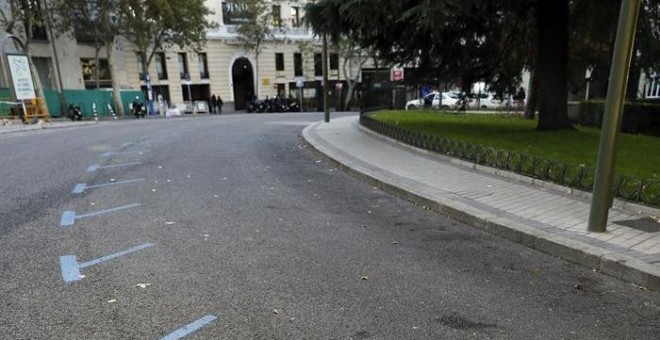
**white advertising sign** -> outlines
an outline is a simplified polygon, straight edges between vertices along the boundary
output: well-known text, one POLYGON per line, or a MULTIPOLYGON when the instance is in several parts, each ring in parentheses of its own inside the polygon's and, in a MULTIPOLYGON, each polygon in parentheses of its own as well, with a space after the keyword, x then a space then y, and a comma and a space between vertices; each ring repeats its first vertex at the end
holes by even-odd
POLYGON ((33 99, 36 97, 33 80, 29 64, 28 57, 25 55, 7 55, 9 67, 16 97, 16 100, 26 100, 33 99))

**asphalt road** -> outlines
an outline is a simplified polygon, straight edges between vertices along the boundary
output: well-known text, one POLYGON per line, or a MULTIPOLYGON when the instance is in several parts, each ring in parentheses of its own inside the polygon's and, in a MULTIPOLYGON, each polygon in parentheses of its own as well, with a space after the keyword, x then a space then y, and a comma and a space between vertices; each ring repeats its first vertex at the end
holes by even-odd
POLYGON ((266 115, 229 115, 101 123, 97 126, 49 130, 0 136, 0 339, 156 339, 162 337, 196 339, 654 339, 660 334, 660 295, 497 238, 391 196, 333 168, 305 146, 299 137, 303 127, 322 118, 318 113, 266 115))

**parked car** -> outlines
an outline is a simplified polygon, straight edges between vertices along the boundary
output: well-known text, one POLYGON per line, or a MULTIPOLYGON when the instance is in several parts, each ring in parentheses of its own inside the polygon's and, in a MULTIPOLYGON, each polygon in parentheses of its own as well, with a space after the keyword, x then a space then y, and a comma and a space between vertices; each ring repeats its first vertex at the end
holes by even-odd
POLYGON ((438 108, 440 105, 440 96, 439 92, 434 91, 420 99, 416 99, 406 102, 406 110, 413 110, 423 108, 438 108))
POLYGON ((496 109, 500 108, 502 104, 501 100, 496 98, 492 93, 483 93, 475 95, 475 96, 471 103, 475 108, 490 109, 496 109))
POLYGON ((443 96, 442 108, 448 109, 457 108, 459 104, 459 102, 462 96, 461 93, 455 91, 451 91, 449 92, 445 92, 442 94, 443 96))
POLYGON ((437 109, 441 108, 446 109, 455 108, 459 99, 460 99, 460 94, 453 92, 448 92, 440 93, 435 91, 431 93, 420 99, 411 100, 406 103, 406 110, 413 110, 423 108, 430 108, 437 109))

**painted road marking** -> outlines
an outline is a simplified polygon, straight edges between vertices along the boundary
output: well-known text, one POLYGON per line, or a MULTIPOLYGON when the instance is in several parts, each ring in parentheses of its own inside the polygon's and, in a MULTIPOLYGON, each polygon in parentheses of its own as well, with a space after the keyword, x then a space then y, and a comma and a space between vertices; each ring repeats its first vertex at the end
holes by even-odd
POLYGON ((128 184, 147 180, 143 178, 140 179, 136 179, 119 181, 101 184, 93 185, 88 185, 85 183, 79 183, 75 186, 73 191, 71 192, 74 194, 78 194, 82 193, 87 189, 100 188, 119 185, 128 184))
POLYGON ((75 220, 90 217, 97 216, 123 210, 134 208, 139 206, 142 204, 132 204, 105 210, 99 211, 78 215, 73 211, 64 211, 61 218, 61 227, 67 227, 74 224, 75 220))
POLYGON ((103 169, 119 167, 125 167, 135 165, 139 165, 143 163, 141 162, 131 162, 127 163, 122 163, 106 165, 102 166, 98 164, 93 165, 88 168, 86 172, 94 172, 98 170, 99 169, 103 169))
POLYGON ((72 192, 74 194, 79 194, 85 191, 86 187, 86 184, 84 183, 77 183, 72 192))
POLYGON ((146 243, 141 245, 122 251, 95 259, 84 263, 79 263, 75 255, 66 255, 60 257, 61 272, 63 278, 66 283, 82 280, 81 273, 81 269, 85 268, 105 262, 148 248, 155 244, 150 243, 146 243))
POLYGON ((217 318, 215 315, 209 314, 185 326, 178 329, 162 338, 160 340, 175 340, 180 339, 188 335, 189 335, 216 320, 217 318))
POLYGON ((89 168, 85 171, 90 172, 95 172, 99 167, 99 165, 97 164, 95 164, 88 167, 89 168))

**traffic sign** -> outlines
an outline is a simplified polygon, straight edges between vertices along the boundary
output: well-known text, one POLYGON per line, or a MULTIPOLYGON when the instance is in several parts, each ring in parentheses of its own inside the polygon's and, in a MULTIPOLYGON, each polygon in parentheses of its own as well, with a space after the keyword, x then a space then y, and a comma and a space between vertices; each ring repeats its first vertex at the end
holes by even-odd
POLYGON ((392 81, 402 81, 404 78, 404 70, 401 68, 397 69, 393 69, 392 72, 392 81))

